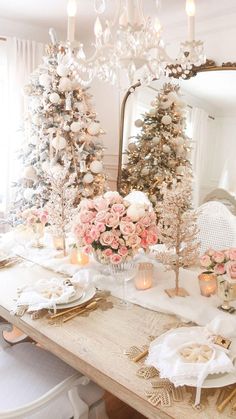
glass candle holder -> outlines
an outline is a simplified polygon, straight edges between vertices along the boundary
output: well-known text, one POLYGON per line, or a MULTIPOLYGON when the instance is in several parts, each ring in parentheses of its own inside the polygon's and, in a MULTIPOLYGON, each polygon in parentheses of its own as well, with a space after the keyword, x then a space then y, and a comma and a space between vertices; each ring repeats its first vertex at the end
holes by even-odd
POLYGON ((73 248, 70 254, 70 263, 78 265, 83 266, 89 263, 89 256, 83 252, 83 249, 75 247, 76 248, 73 248))
POLYGON ((138 264, 138 271, 135 277, 134 284, 135 282, 135 287, 139 290, 145 290, 151 288, 153 284, 153 272, 154 268, 152 263, 144 262, 138 264))
POLYGON ((202 273, 198 276, 200 289, 201 295, 208 297, 216 293, 217 287, 217 277, 214 273, 210 272, 207 271, 202 273))
POLYGON ((53 245, 56 250, 63 250, 64 248, 64 240, 63 236, 53 236, 53 245))

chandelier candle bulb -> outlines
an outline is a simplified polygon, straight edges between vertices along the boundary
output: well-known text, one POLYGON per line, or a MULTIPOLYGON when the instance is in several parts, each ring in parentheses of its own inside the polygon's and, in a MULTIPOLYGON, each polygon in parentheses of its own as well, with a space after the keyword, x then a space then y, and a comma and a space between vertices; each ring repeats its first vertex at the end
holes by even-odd
POLYGON ((194 0, 186 0, 186 12, 188 16, 188 36, 189 42, 190 42, 194 41, 195 37, 195 4, 194 0))
POLYGON ((145 290, 151 288, 153 284, 153 265, 152 263, 142 262, 143 263, 139 263, 138 271, 134 281, 135 283, 135 287, 139 290, 145 290))
POLYGON ((217 277, 214 273, 210 272, 203 272, 198 276, 200 289, 201 295, 206 296, 204 297, 209 297, 214 294, 216 293, 217 287, 217 277))
POLYGON ((67 24, 67 41, 71 42, 70 43, 74 42, 75 38, 75 18, 77 10, 76 1, 77 0, 69 0, 67 6, 68 23, 67 24))

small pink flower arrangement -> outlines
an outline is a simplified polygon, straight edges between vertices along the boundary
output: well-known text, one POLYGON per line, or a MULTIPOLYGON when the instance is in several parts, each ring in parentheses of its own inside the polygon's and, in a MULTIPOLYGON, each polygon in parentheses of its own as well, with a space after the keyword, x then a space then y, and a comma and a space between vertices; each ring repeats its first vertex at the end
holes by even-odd
POLYGON ((80 203, 78 219, 74 228, 74 232, 80 245, 85 246, 84 250, 88 253, 94 251, 100 261, 106 264, 110 263, 117 264, 131 259, 140 248, 147 249, 151 246, 157 244, 157 234, 156 217, 153 209, 146 205, 142 204, 132 204, 127 201, 117 192, 106 192, 103 196, 84 200, 80 203))
POLYGON ((29 225, 27 226, 32 227, 36 224, 40 224, 44 225, 47 223, 48 219, 48 212, 44 209, 39 209, 35 207, 33 207, 23 211, 21 214, 21 218, 22 218, 24 224, 29 225))
POLYGON ((204 255, 200 259, 200 265, 208 271, 213 272, 217 275, 223 275, 227 273, 230 278, 236 279, 236 248, 233 248, 220 251, 216 251, 212 249, 207 250, 204 255))

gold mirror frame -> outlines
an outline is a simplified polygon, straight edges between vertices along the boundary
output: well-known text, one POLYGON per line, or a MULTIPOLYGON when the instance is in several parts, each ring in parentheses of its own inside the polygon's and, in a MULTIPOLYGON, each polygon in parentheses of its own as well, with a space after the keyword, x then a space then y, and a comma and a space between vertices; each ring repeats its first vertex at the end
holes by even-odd
MULTIPOLYGON (((131 86, 126 93, 123 99, 121 107, 121 115, 119 135, 119 152, 118 167, 117 186, 117 190, 120 191, 121 179, 122 169, 123 139, 125 108, 128 97, 135 91, 135 89, 142 84, 139 82, 131 86)), ((236 62, 223 62, 221 66, 218 66, 215 61, 207 59, 205 64, 197 67, 193 66, 188 75, 184 80, 187 80, 191 78, 196 76, 199 72, 218 71, 223 71, 236 70, 236 62)), ((181 78, 181 73, 172 73, 172 70, 178 66, 176 65, 170 65, 167 70, 171 71, 171 77, 178 79, 181 78)))

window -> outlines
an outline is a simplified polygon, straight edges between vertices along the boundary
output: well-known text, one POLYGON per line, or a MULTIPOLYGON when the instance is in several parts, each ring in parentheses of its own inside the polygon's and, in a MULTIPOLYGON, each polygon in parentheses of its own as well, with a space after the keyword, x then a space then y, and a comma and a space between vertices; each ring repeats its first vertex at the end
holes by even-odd
POLYGON ((6 201, 6 193, 8 182, 8 152, 9 154, 8 146, 7 123, 7 108, 8 110, 7 102, 8 98, 7 97, 8 84, 7 75, 7 61, 6 46, 6 42, 0 40, 0 128, 0 144, 1 148, 0 157, 0 209, 1 211, 5 209, 6 201))

